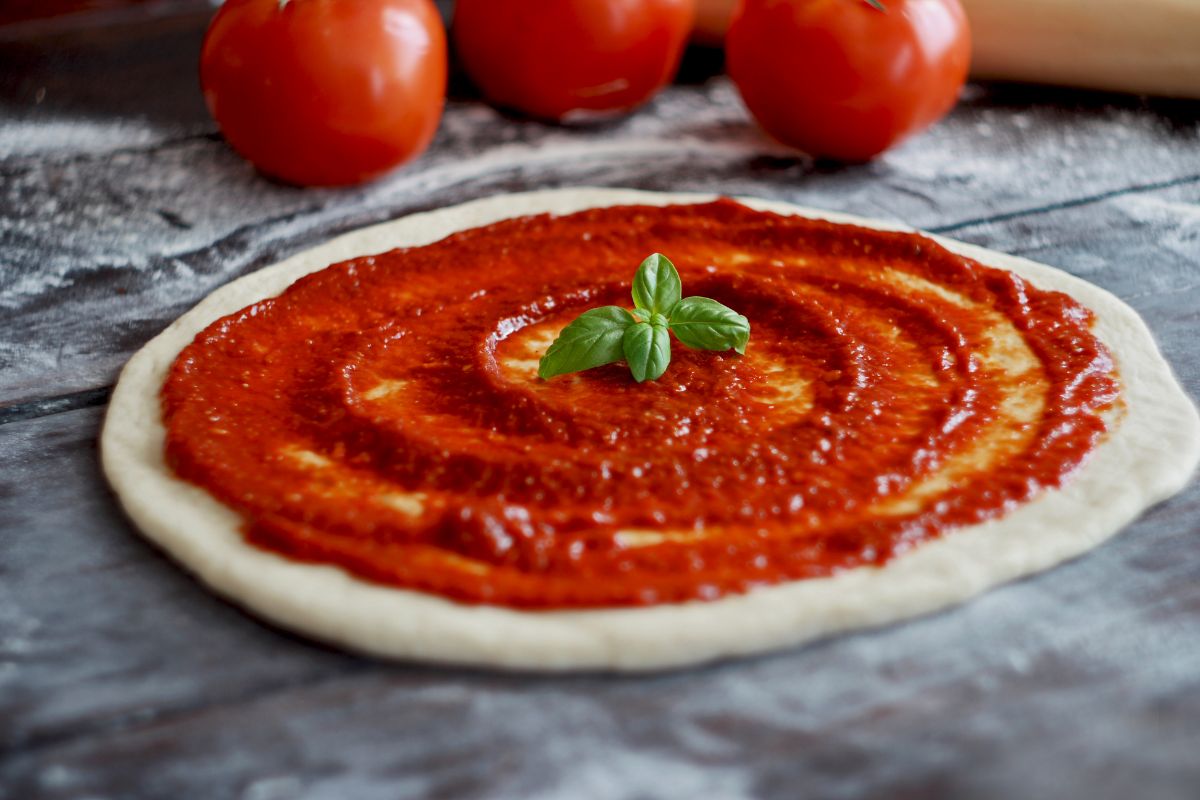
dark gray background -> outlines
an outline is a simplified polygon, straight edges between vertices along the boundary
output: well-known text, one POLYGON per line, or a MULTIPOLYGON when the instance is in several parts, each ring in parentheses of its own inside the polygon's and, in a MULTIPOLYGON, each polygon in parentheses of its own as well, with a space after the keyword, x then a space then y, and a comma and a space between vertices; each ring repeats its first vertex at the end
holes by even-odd
POLYGON ((969 85, 961 106, 940 126, 867 166, 827 166, 778 150, 750 124, 713 53, 692 53, 679 84, 636 115, 598 127, 567 129, 510 118, 475 102, 459 80, 437 141, 427 156, 385 181, 351 190, 301 190, 266 181, 225 147, 203 109, 194 67, 207 11, 125 15, 121 25, 100 30, 37 24, 0 32, 0 798, 614 798, 980 797, 1199 798, 1200 780, 1200 490, 1194 485, 1089 556, 942 614, 888 629, 845 636, 774 656, 651 677, 504 675, 383 663, 336 652, 267 627, 212 596, 131 532, 100 478, 94 439, 118 367, 138 347, 216 286, 354 227, 498 192, 581 184, 744 193, 901 221, 1059 266, 1116 292, 1145 316, 1190 393, 1200 387, 1200 104, 1001 85, 969 85))

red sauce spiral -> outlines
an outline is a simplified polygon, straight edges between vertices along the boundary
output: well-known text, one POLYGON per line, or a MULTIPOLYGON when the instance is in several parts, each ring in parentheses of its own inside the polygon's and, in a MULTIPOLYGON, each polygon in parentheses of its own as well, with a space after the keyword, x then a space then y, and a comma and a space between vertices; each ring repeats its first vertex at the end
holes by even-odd
POLYGON ((178 356, 162 391, 169 465, 242 515, 248 541, 295 559, 338 565, 363 579, 467 601, 531 608, 627 606, 705 599, 887 561, 920 542, 999 515, 1064 481, 1097 443, 1117 409, 1119 386, 1110 354, 1090 331, 1091 313, 1067 296, 951 253, 926 238, 760 212, 725 199, 710 204, 657 207, 627 206, 514 219, 463 232, 433 244, 344 262, 307 276, 281 294, 212 323, 178 356), (623 363, 545 381, 536 378, 536 360, 561 328, 586 308, 628 303, 630 279, 641 258, 656 250, 676 261, 686 294, 709 296, 750 317, 753 331, 746 356, 690 350, 675 341, 671 365, 660 381, 635 384, 623 363))

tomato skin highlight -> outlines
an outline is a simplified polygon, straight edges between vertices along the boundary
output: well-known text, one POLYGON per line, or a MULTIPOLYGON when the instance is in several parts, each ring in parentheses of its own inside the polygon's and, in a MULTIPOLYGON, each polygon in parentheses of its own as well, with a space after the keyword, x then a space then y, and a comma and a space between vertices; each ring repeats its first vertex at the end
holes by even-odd
POLYGON ((357 184, 377 177, 422 153, 435 134, 443 108, 447 74, 447 47, 443 23, 431 0, 287 0, 227 0, 211 22, 202 47, 200 73, 206 104, 230 145, 264 173, 290 183, 313 186, 357 184))
POLYGON ((901 140, 932 125, 954 106, 969 69, 971 42, 966 16, 957 0, 883 0, 887 11, 880 11, 863 0, 741 0, 726 39, 727 68, 751 113, 766 131, 781 142, 816 156, 851 162, 868 161, 901 140))
POLYGON ((647 101, 674 77, 694 18, 696 0, 457 0, 452 31, 456 54, 468 75, 490 103, 548 120, 627 111, 647 101))

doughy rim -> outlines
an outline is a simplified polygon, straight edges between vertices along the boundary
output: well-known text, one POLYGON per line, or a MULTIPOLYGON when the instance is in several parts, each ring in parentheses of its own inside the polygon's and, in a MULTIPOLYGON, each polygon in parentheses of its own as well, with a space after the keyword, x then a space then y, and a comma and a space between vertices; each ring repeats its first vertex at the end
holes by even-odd
MULTIPOLYGON (((367 582, 336 567, 295 561, 248 544, 239 531, 240 516, 198 487, 176 478, 165 464, 159 392, 170 364, 199 331, 220 317, 282 291, 299 277, 348 258, 433 242, 457 231, 523 215, 629 204, 666 205, 708 202, 718 195, 581 187, 494 196, 353 231, 219 288, 137 352, 125 366, 110 401, 101 436, 102 466, 126 513, 146 536, 218 593, 265 619, 320 640, 376 656, 468 665, 546 671, 601 669, 627 671, 669 668, 793 646, 832 633, 893 622, 946 608, 1002 583, 1048 568, 1104 542, 1149 506, 1181 490, 1200 460, 1200 419, 1137 313, 1109 292, 1059 270, 1027 260, 935 236, 942 246, 988 265, 1013 271, 1040 287, 1065 291, 1097 312, 1096 334, 1113 352, 1123 380, 1127 412, 1121 425, 1096 449, 1067 486, 1047 493, 998 520, 961 529, 919 546, 880 567, 860 567, 831 577, 790 582, 712 601, 594 610, 536 611, 459 603, 439 596, 367 582)), ((751 208, 887 230, 911 230, 894 224, 751 198, 736 198, 751 208)))

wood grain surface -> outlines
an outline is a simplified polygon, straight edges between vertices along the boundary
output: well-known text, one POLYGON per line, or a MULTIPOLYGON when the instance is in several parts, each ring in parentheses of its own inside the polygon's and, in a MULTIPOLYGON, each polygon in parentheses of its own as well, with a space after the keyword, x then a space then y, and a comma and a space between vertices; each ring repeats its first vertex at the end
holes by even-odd
POLYGON ((1061 267, 1116 292, 1144 315, 1191 395, 1200 394, 1200 105, 1002 85, 973 85, 948 121, 868 166, 819 164, 779 149, 752 127, 712 53, 693 52, 681 81, 643 111, 599 127, 568 129, 512 118, 477 103, 459 81, 435 146, 423 159, 382 182, 352 190, 301 190, 266 181, 226 148, 204 111, 194 76, 204 12, 125 22, 114 28, 0 33, 0 798, 613 798, 981 797, 1200 798, 1200 487, 1156 508, 1107 546, 1059 569, 1000 589, 957 609, 897 627, 845 636, 778 655, 652 677, 505 675, 384 663, 339 653, 273 629, 212 596, 137 536, 120 515, 99 474, 95 442, 106 395, 123 360, 180 313, 231 279, 354 227, 499 192, 587 184, 755 195, 900 221, 1061 267))

